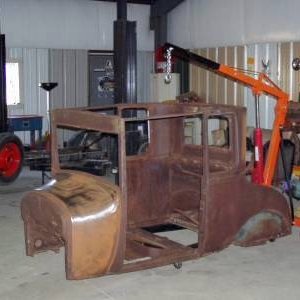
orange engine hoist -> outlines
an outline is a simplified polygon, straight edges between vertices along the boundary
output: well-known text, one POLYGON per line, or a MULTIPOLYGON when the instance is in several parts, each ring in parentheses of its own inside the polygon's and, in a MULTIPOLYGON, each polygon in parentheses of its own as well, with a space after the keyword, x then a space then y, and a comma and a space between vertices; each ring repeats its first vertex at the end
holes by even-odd
MULTIPOLYGON (((163 47, 167 54, 167 60, 171 53, 175 56, 183 60, 194 64, 200 67, 204 68, 229 79, 247 86, 251 88, 255 97, 256 117, 256 126, 254 135, 255 153, 255 163, 252 178, 253 182, 270 186, 271 184, 274 173, 278 155, 280 143, 280 128, 284 125, 289 97, 289 95, 282 90, 264 73, 260 73, 257 79, 250 76, 244 73, 239 69, 215 62, 202 56, 196 54, 174 45, 166 43, 163 47), (262 152, 262 136, 259 119, 259 96, 262 94, 266 94, 278 99, 275 108, 275 115, 269 149, 266 160, 265 165, 263 165, 262 152)), ((170 75, 167 61, 167 71, 166 80, 170 80, 170 75)))
MULTIPOLYGON (((166 66, 166 70, 167 74, 165 80, 167 82, 171 80, 171 54, 178 58, 213 72, 222 76, 251 88, 255 98, 255 109, 256 127, 254 131, 255 162, 251 178, 252 182, 269 186, 271 185, 275 170, 281 141, 281 130, 285 122, 289 99, 289 95, 274 83, 266 74, 262 72, 258 74, 258 78, 254 78, 246 74, 247 71, 216 62, 172 44, 167 43, 163 46, 163 50, 166 54, 167 61, 166 66), (259 107, 259 96, 262 94, 266 94, 276 99, 275 113, 269 147, 266 159, 264 165, 263 158, 262 128, 260 128, 259 107)), ((291 213, 292 219, 294 215, 292 199, 290 196, 291 213)), ((295 219, 295 224, 300 223, 300 220, 295 219)))

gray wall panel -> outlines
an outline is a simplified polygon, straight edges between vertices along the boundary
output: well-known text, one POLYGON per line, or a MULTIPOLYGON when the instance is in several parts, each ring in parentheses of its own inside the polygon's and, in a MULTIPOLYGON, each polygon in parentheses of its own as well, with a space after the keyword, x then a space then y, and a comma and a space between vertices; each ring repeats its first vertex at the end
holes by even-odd
MULTIPOLYGON (((51 95, 52 108, 70 107, 87 106, 88 99, 87 98, 88 93, 87 74, 87 50, 50 50, 50 77, 51 81, 58 82, 58 86, 53 91, 51 95)), ((63 141, 67 141, 69 137, 61 133, 59 139, 61 146, 63 141)))
POLYGON ((138 51, 137 54, 137 102, 151 102, 150 95, 150 75, 154 70, 154 65, 153 52, 147 51, 138 51))
POLYGON ((88 70, 87 63, 87 50, 50 50, 50 77, 52 81, 58 82, 58 87, 53 90, 51 98, 52 100, 52 107, 58 108, 59 107, 70 107, 87 106, 88 84, 88 78, 87 74, 88 70))
POLYGON ((24 85, 26 88, 24 91, 24 112, 25 114, 29 114, 35 112, 37 113, 38 111, 37 101, 33 101, 38 99, 37 98, 38 81, 37 74, 37 50, 35 49, 31 49, 25 48, 23 52, 23 57, 24 61, 23 65, 24 69, 24 85))
MULTIPOLYGON (((49 81, 49 62, 48 64, 49 58, 49 51, 46 49, 37 49, 37 79, 38 83, 45 82, 49 81)), ((46 116, 47 114, 47 105, 46 100, 47 102, 46 92, 40 88, 38 88, 37 93, 37 105, 38 111, 36 112, 40 115, 44 116, 43 121, 43 128, 48 131, 48 124, 46 116)))
POLYGON ((64 107, 76 107, 76 51, 74 50, 64 50, 63 53, 63 69, 64 91, 64 107))
MULTIPOLYGON (((210 56, 213 60, 243 69, 255 72, 259 72, 263 71, 262 59, 265 63, 269 60, 268 76, 273 82, 283 88, 289 85, 285 82, 290 78, 285 74, 290 74, 287 67, 285 70, 281 65, 290 65, 289 58, 286 58, 290 52, 292 46, 291 42, 287 47, 286 44, 279 55, 280 46, 276 43, 262 43, 243 46, 239 46, 220 48, 209 48, 202 49, 202 54, 207 50, 210 52, 210 56), (226 54, 224 58, 224 53, 226 54)), ((248 88, 244 88, 241 84, 233 83, 229 80, 225 80, 224 84, 222 84, 223 78, 219 77, 217 82, 215 79, 216 75, 209 73, 208 78, 209 84, 205 86, 205 80, 199 77, 198 73, 200 68, 192 66, 190 76, 190 89, 195 91, 200 95, 205 95, 209 102, 213 103, 215 102, 225 104, 243 105, 247 107, 247 126, 255 126, 255 103, 252 90, 248 88), (216 101, 213 100, 216 96, 216 101)), ((262 128, 272 128, 274 117, 274 108, 276 100, 264 94, 260 96, 260 123, 262 128)), ((256 74, 249 73, 253 77, 257 78, 256 74)), ((196 51, 200 53, 201 49, 196 51)))
POLYGON ((76 74, 75 72, 76 78, 75 77, 76 83, 75 82, 76 95, 76 106, 80 107, 83 106, 87 106, 88 104, 88 58, 87 51, 85 50, 76 50, 76 74))
POLYGON ((53 108, 59 108, 63 107, 64 101, 64 73, 63 54, 63 50, 56 50, 51 49, 50 52, 49 57, 50 81, 59 83, 58 84, 58 86, 51 92, 50 101, 50 107, 53 108))

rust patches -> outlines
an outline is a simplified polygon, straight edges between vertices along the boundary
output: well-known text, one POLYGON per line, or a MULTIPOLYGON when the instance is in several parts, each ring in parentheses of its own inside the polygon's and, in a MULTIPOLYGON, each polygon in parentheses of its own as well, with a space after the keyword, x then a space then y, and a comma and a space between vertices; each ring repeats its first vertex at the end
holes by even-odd
POLYGON ((49 250, 57 251, 64 245, 66 249, 66 273, 68 279, 79 279, 108 274, 149 268, 196 258, 224 248, 233 243, 245 246, 255 245, 290 233, 291 223, 288 204, 283 196, 271 188, 252 184, 245 179, 245 108, 238 107, 197 103, 189 104, 123 104, 105 107, 78 109, 58 109, 53 112, 52 169, 55 181, 39 190, 31 191, 23 197, 21 208, 24 222, 26 251, 27 255, 49 250), (54 132, 58 125, 62 126, 96 130, 117 135, 118 147, 118 184, 112 184, 103 178, 86 173, 67 170, 61 171, 57 151, 57 138, 54 132), (147 128, 147 151, 126 155, 126 125, 141 121, 147 128), (217 115, 228 120, 226 129, 229 143, 226 147, 217 147, 208 143, 210 126, 207 122, 217 115), (191 119, 199 118, 199 125, 194 133, 197 137, 198 143, 188 144, 185 138, 185 118, 191 119), (196 237, 189 243, 185 243, 169 236, 162 237, 162 230, 174 230, 191 231, 196 237), (122 118, 122 109, 140 109, 147 110, 147 118, 122 118), (106 116, 98 112, 109 109, 114 110, 114 115, 106 116))

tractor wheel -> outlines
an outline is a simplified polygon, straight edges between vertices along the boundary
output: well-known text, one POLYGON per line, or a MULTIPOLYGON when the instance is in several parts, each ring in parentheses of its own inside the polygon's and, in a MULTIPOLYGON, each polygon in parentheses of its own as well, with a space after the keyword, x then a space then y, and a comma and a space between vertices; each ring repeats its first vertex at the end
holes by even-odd
POLYGON ((15 135, 11 133, 5 132, 7 133, 0 133, 0 185, 8 184, 14 181, 18 176, 22 169, 23 159, 24 154, 23 151, 23 146, 21 140, 15 135))

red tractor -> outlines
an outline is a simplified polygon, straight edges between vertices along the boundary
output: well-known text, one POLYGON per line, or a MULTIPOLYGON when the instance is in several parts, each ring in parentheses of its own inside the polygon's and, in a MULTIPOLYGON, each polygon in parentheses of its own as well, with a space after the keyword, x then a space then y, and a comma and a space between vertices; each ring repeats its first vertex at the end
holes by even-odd
POLYGON ((9 130, 7 114, 6 91, 6 81, 5 64, 6 60, 5 51, 5 35, 1 34, 0 37, 0 98, 0 185, 7 184, 15 180, 18 176, 22 169, 23 159, 24 155, 23 150, 23 146, 21 140, 9 130))

